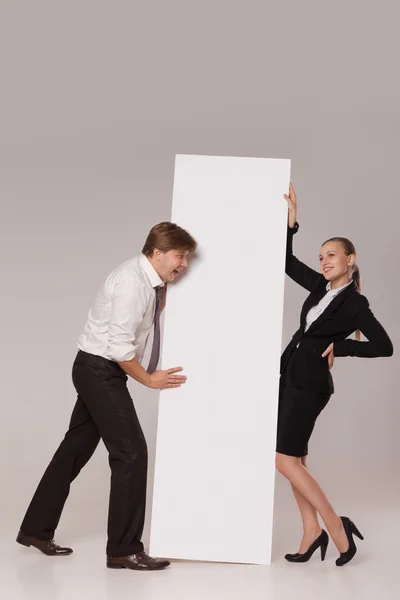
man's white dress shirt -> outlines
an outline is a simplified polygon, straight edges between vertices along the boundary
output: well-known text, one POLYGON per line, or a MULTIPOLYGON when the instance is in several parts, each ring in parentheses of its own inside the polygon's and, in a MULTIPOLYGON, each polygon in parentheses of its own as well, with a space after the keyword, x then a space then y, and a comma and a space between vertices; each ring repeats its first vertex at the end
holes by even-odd
POLYGON ((78 342, 78 348, 88 353, 101 356, 114 362, 129 361, 135 356, 140 363, 142 361, 148 337, 154 320, 155 304, 155 287, 165 285, 148 259, 144 254, 140 254, 117 267, 108 277, 98 292, 94 304, 89 312, 87 321, 78 342))

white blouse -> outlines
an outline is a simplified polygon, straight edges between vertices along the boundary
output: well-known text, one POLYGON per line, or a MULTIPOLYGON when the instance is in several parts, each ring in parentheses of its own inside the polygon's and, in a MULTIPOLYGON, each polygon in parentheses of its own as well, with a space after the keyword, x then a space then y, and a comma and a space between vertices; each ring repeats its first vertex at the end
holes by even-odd
POLYGON ((306 320, 305 333, 311 325, 323 312, 334 298, 349 285, 353 282, 351 280, 348 284, 332 290, 331 287, 331 282, 328 282, 326 288, 327 292, 317 305, 313 306, 310 310, 307 315, 306 320))

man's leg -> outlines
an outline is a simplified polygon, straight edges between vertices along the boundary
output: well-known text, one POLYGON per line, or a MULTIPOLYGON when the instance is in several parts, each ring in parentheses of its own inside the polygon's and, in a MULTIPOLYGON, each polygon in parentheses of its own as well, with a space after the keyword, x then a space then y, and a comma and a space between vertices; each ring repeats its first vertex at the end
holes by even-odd
POLYGON ((49 540, 53 539, 65 502, 69 494, 70 484, 77 476, 82 468, 92 456, 100 440, 100 436, 94 423, 82 400, 79 396, 73 410, 68 431, 52 459, 43 476, 34 495, 21 525, 21 530, 25 535, 44 540, 49 540))
POLYGON ((126 385, 127 377, 117 364, 98 357, 85 355, 74 369, 74 382, 77 390, 84 400, 87 409, 91 415, 109 453, 109 462, 111 470, 111 484, 109 509, 107 555, 115 557, 123 557, 141 552, 144 548, 141 540, 145 515, 147 472, 147 445, 130 395, 126 385))

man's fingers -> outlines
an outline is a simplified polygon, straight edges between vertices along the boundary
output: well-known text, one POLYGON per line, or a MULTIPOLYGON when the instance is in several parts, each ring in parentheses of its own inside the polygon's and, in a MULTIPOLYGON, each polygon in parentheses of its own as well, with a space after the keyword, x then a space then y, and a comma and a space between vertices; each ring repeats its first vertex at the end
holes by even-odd
POLYGON ((183 370, 183 367, 177 367, 175 368, 169 369, 166 371, 170 374, 178 372, 183 370))
POLYGON ((186 383, 187 378, 186 376, 174 375, 170 375, 164 387, 167 388, 175 388, 180 387, 185 383, 186 383))

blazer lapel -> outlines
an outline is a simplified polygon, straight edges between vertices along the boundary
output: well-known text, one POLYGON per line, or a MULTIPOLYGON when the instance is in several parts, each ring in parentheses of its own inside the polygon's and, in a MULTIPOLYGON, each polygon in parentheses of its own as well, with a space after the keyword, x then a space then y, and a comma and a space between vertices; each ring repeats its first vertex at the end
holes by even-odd
POLYGON ((303 305, 301 313, 301 326, 304 331, 306 324, 306 318, 309 311, 312 307, 317 305, 326 293, 326 282, 322 282, 322 285, 320 284, 314 288, 306 299, 303 305))
MULTIPOLYGON (((320 326, 323 322, 329 318, 329 317, 340 305, 350 294, 356 290, 356 286, 354 280, 350 285, 349 285, 336 296, 333 299, 327 307, 315 321, 311 325, 307 332, 308 333, 314 329, 320 326)), ((322 295, 320 299, 322 299, 322 295)))

